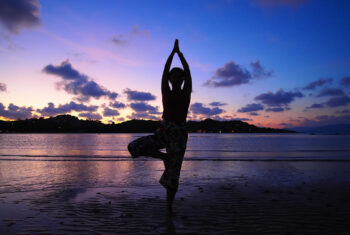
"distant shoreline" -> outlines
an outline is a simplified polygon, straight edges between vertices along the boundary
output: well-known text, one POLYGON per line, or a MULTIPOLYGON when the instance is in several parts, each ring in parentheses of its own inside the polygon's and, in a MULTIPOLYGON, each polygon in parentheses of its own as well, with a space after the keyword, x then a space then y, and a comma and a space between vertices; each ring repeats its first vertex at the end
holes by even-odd
MULTIPOLYGON (((114 123, 108 125, 96 120, 82 120, 70 115, 59 115, 55 117, 45 118, 36 118, 12 121, 0 121, 0 133, 152 133, 160 126, 160 121, 144 120, 131 120, 116 124, 114 123)), ((271 133, 296 133, 298 132, 283 129, 279 129, 260 127, 255 126, 239 120, 221 121, 206 119, 201 121, 187 121, 186 125, 189 133, 271 133)))

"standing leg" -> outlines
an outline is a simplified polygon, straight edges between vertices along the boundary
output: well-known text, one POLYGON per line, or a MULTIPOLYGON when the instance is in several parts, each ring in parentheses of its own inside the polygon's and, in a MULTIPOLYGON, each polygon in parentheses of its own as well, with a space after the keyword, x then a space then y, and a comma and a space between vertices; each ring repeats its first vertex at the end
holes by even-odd
POLYGON ((168 158, 164 160, 165 170, 163 173, 159 182, 166 189, 167 197, 167 207, 170 213, 171 211, 172 213, 172 207, 177 190, 178 190, 180 173, 184 154, 183 152, 179 153, 169 153, 168 152, 169 156, 168 158))
POLYGON ((159 182, 166 188, 167 192, 167 205, 170 212, 172 211, 172 207, 173 203, 179 184, 179 179, 183 160, 186 148, 187 140, 188 137, 186 129, 180 126, 169 123, 166 129, 165 141, 166 145, 166 149, 169 157, 164 160, 165 170, 159 182))
POLYGON ((170 213, 171 211, 172 213, 172 207, 175 196, 177 191, 174 189, 169 188, 165 189, 167 190, 166 194, 167 192, 166 198, 167 196, 167 207, 170 213))

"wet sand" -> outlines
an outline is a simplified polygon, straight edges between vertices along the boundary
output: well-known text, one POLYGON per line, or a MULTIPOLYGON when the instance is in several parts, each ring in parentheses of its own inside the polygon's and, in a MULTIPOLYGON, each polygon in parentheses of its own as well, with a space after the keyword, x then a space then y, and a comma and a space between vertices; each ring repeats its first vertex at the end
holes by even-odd
POLYGON ((163 169, 162 162, 158 161, 9 161, 1 160, 0 165, 0 234, 113 234, 138 233, 142 234, 169 233, 189 233, 212 234, 218 233, 255 234, 350 234, 350 162, 314 161, 253 161, 249 162, 235 161, 184 161, 179 191, 175 199, 173 215, 167 214, 164 189, 157 183, 163 169))

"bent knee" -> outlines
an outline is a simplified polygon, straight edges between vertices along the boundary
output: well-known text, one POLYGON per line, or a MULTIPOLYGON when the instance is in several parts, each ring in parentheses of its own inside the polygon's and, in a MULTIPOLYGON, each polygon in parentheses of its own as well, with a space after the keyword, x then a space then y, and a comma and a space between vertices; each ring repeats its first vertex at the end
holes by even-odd
POLYGON ((131 155, 131 156, 135 157, 139 156, 139 152, 135 142, 134 141, 128 144, 128 150, 131 155))

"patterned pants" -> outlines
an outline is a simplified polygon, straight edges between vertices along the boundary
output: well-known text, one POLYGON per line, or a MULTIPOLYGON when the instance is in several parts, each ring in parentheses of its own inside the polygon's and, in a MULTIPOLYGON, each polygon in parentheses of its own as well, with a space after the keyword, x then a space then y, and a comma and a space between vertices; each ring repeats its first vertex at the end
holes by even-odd
POLYGON ((153 135, 145 136, 139 138, 133 141, 128 145, 128 149, 130 153, 133 157, 144 156, 149 156, 153 152, 165 148, 168 155, 164 161, 165 169, 159 181, 165 188, 173 190, 176 192, 178 188, 179 182, 180 173, 186 147, 188 136, 185 123, 179 125, 172 122, 166 121, 162 121, 160 126, 153 135))

